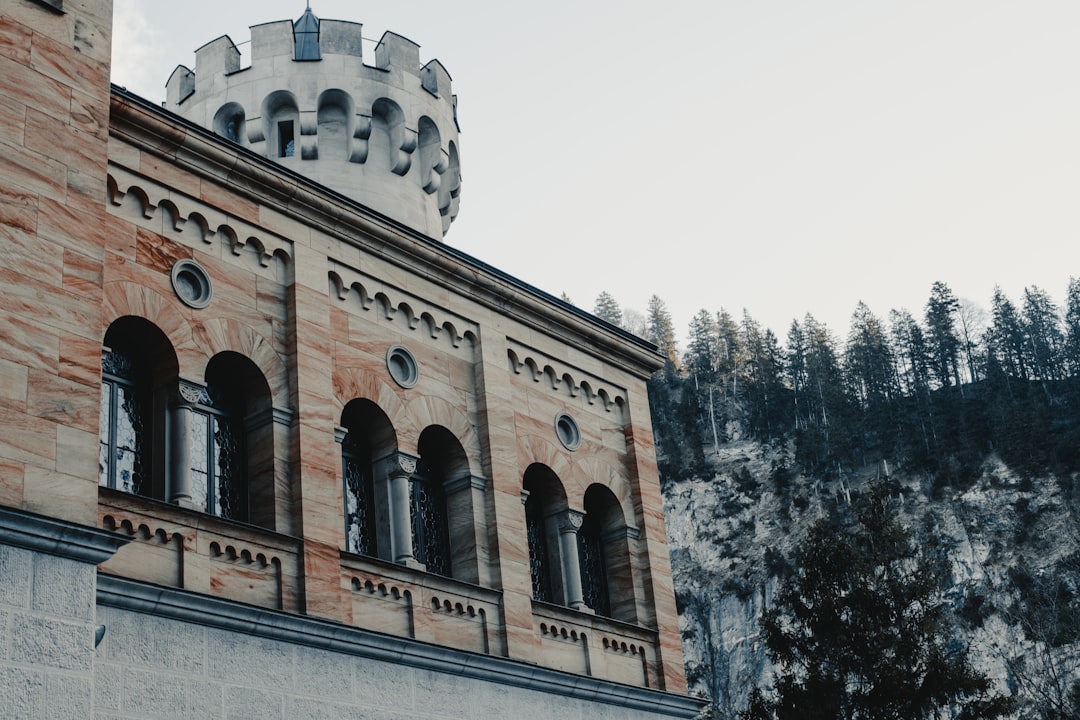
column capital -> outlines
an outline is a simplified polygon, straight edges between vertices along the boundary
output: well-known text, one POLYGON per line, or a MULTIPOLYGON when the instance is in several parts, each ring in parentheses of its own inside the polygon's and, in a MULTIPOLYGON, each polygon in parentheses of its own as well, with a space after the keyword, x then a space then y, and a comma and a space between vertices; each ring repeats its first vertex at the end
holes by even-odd
POLYGON ((555 519, 560 534, 564 534, 571 533, 575 534, 579 531, 583 524, 585 513, 572 509, 568 509, 551 516, 555 519))
POLYGON ((385 474, 390 477, 410 477, 415 474, 418 466, 419 458, 405 452, 395 451, 379 460, 377 463, 385 474))

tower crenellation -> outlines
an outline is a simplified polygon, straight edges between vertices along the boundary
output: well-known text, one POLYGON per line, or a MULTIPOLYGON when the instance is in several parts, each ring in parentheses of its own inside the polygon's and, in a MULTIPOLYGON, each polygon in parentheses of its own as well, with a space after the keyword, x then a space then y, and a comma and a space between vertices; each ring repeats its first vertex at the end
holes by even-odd
POLYGON ((419 45, 396 33, 385 31, 374 50, 374 64, 365 63, 361 23, 319 19, 308 9, 298 21, 277 21, 251 26, 251 65, 241 68, 241 54, 229 36, 222 36, 198 48, 194 70, 179 65, 168 79, 165 108, 424 234, 441 240, 458 212, 460 185, 459 133, 450 74, 438 59, 421 64, 419 45))

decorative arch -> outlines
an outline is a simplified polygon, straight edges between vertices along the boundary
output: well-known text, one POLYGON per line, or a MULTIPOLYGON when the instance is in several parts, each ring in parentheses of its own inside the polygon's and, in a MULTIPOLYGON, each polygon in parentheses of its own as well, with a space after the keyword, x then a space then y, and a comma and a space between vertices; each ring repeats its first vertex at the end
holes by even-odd
POLYGON ((339 413, 343 412, 347 404, 354 399, 361 398, 371 401, 384 413, 395 430, 396 438, 401 438, 403 428, 409 423, 406 413, 406 406, 396 390, 385 380, 374 373, 359 367, 336 368, 332 378, 336 408, 339 413))
POLYGON ((387 159, 378 163, 387 162, 386 168, 398 175, 406 175, 411 165, 411 155, 416 147, 415 133, 406 128, 404 113, 398 104, 387 98, 379 98, 372 104, 372 130, 369 142, 372 146, 368 155, 368 161, 381 155, 387 159))
POLYGON ((322 159, 345 162, 350 158, 350 143, 353 133, 352 125, 355 114, 353 98, 345 91, 338 89, 327 89, 319 95, 317 103, 317 135, 318 139, 317 156, 322 159))
POLYGON ((405 409, 406 424, 401 429, 407 428, 409 432, 407 439, 402 431, 402 439, 412 447, 419 449, 420 434, 412 434, 418 430, 422 431, 431 426, 442 426, 460 443, 467 459, 469 472, 477 477, 482 475, 480 460, 480 444, 475 427, 465 412, 454 405, 441 398, 429 396, 420 396, 409 401, 405 409))
POLYGON ((179 309, 179 303, 173 298, 165 296, 145 286, 128 281, 112 281, 104 285, 104 301, 103 324, 100 331, 102 335, 114 320, 126 316, 140 317, 152 323, 167 337, 175 352, 179 355, 199 350, 194 342, 190 325, 179 309))
POLYGON ((246 120, 244 108, 238 102, 228 102, 218 109, 214 116, 212 125, 215 133, 233 142, 243 145, 247 143, 246 132, 246 120))
POLYGON ((426 116, 421 116, 418 123, 419 158, 420 162, 420 184, 423 190, 430 195, 439 189, 442 175, 447 169, 448 164, 442 153, 440 134, 438 128, 432 119, 426 116))
MULTIPOLYGON (((262 335, 248 325, 226 318, 213 318, 192 326, 192 336, 195 343, 203 352, 207 362, 215 355, 230 351, 238 353, 251 361, 266 378, 274 406, 284 408, 289 407, 288 378, 285 366, 270 342, 262 335)), ((201 368, 192 368, 200 375, 205 374, 205 365, 201 368)))
POLYGON ((578 509, 582 508, 581 501, 586 487, 591 481, 567 451, 562 446, 537 435, 523 435, 518 438, 518 459, 519 467, 528 467, 534 464, 540 464, 550 469, 561 480, 570 507, 578 509))
POLYGON ((262 106, 262 116, 264 120, 264 136, 268 139, 267 156, 274 159, 300 158, 300 116, 296 98, 290 91, 278 90, 268 95, 264 100, 262 106))

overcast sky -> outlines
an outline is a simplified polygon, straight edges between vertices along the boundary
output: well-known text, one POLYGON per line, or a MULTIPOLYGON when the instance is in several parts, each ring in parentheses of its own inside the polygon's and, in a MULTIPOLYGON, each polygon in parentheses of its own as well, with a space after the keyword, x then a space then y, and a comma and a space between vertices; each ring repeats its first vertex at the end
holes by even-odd
MULTIPOLYGON (((643 311, 652 293, 665 300, 682 335, 696 310, 725 308, 739 319, 744 309, 784 339, 792 319, 810 312, 843 337, 856 302, 864 301, 881 317, 902 306, 921 316, 932 281, 945 280, 957 295, 987 306, 996 283, 1018 302, 1025 286, 1038 284, 1061 303, 1070 276, 1080 276, 1080 5, 1076 0, 664 0, 548 0, 544 3, 312 0, 317 16, 361 22, 372 41, 389 29, 419 43, 422 63, 437 57, 450 72, 459 102, 463 180, 461 212, 446 242, 555 295, 564 293, 588 311, 600 290, 610 291, 623 306, 643 311)), ((246 52, 250 24, 300 17, 304 0, 158 1, 116 0, 113 82, 158 102, 175 65, 194 67, 194 49, 225 33, 246 52)))

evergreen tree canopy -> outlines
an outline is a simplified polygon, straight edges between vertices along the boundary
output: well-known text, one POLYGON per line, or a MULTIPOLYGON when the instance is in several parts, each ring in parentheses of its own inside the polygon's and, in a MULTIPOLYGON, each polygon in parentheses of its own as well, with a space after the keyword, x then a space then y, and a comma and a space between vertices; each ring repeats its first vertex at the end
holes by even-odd
POLYGON ((606 291, 602 291, 596 299, 593 311, 593 314, 599 318, 617 326, 621 326, 623 321, 623 313, 619 304, 613 296, 606 291))
POLYGON ((679 365, 675 326, 670 313, 664 301, 655 294, 649 298, 646 313, 646 339, 657 345, 659 352, 670 360, 672 366, 677 369, 679 365))
POLYGON ((947 570, 913 541, 911 532, 895 517, 886 486, 878 482, 853 504, 853 517, 843 519, 838 516, 816 522, 796 552, 793 574, 783 581, 771 609, 765 612, 762 622, 767 651, 778 669, 772 694, 757 692, 742 717, 747 720, 911 720, 942 717, 998 718, 1008 710, 1008 700, 991 693, 991 682, 968 664, 967 651, 953 640, 948 611, 939 592, 947 570))

